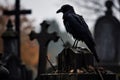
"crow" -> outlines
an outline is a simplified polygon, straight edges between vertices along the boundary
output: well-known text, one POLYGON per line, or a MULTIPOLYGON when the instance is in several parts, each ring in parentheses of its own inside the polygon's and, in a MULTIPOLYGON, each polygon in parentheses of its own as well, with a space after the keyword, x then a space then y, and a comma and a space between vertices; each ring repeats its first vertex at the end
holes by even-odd
POLYGON ((75 41, 73 45, 73 46, 78 44, 78 41, 86 42, 85 43, 90 50, 93 54, 97 62, 99 62, 99 59, 96 52, 95 47, 95 43, 93 39, 90 31, 87 24, 86 23, 82 16, 79 15, 75 13, 75 12, 72 6, 68 4, 66 4, 62 6, 56 13, 58 13, 62 12, 63 14, 63 22, 65 26, 67 32, 71 34, 75 40, 75 41))

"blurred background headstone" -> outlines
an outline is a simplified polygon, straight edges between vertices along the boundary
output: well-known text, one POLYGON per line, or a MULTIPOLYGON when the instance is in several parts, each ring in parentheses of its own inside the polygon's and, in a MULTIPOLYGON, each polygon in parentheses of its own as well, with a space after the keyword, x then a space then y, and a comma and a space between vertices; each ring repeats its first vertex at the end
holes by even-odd
POLYGON ((107 9, 104 16, 101 16, 97 21, 95 27, 94 36, 95 34, 96 47, 98 55, 99 56, 101 61, 105 64, 118 64, 119 62, 120 48, 120 44, 119 46, 120 42, 119 43, 120 39, 120 23, 114 15, 112 10, 113 4, 113 2, 108 0, 109 1, 106 1, 105 5, 107 9))
POLYGON ((95 25, 94 33, 96 44, 96 48, 98 55, 99 56, 101 61, 100 65, 101 65, 110 70, 119 74, 120 72, 120 24, 119 20, 113 15, 115 15, 117 14, 114 14, 112 8, 113 10, 114 3, 113 5, 113 1, 108 0, 105 2, 106 10, 105 15, 100 17, 100 19, 99 17, 95 25))

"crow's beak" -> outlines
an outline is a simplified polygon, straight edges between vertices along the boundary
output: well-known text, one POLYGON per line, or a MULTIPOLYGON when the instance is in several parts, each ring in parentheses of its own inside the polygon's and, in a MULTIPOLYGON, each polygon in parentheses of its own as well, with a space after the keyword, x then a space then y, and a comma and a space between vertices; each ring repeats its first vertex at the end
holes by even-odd
POLYGON ((55 13, 59 13, 63 11, 60 9, 55 13))

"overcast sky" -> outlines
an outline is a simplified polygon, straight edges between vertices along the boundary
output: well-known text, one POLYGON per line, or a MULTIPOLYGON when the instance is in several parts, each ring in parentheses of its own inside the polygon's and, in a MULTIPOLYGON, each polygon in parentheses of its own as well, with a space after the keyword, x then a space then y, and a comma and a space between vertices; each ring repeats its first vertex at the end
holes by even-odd
MULTIPOLYGON (((95 21, 101 14, 102 16, 104 12, 102 11, 98 13, 95 13, 93 9, 87 9, 80 6, 79 5, 79 4, 82 5, 80 4, 85 5, 89 5, 94 7, 94 5, 93 4, 89 2, 89 4, 86 2, 84 2, 89 0, 79 0, 81 1, 77 0, 19 0, 21 1, 21 5, 25 8, 27 9, 31 9, 32 11, 32 15, 31 13, 28 17, 32 19, 35 19, 34 26, 38 26, 39 28, 39 22, 40 24, 43 20, 48 19, 56 19, 60 26, 60 28, 63 32, 65 29, 62 22, 62 14, 56 14, 56 11, 64 4, 69 4, 73 5, 76 12, 84 17, 86 21, 89 26, 90 30, 94 25, 95 21)), ((9 5, 13 4, 14 5, 15 0, 0 0, 0 4, 9 5), (5 2, 8 1, 8 3, 5 2)), ((104 3, 107 0, 100 0, 97 2, 100 2, 103 7, 101 7, 102 9, 100 10, 105 10, 104 3)))
MULTIPOLYGON (((39 22, 40 24, 43 20, 48 19, 54 19, 58 20, 58 23, 59 21, 61 25, 62 24, 62 20, 60 15, 56 14, 56 10, 60 8, 60 5, 59 8, 57 2, 60 0, 56 1, 58 0, 19 0, 21 1, 21 5, 25 8, 27 9, 31 9, 32 10, 32 14, 27 17, 34 19, 35 19, 35 23, 34 24, 35 26, 39 26, 39 22)), ((13 4, 14 6, 15 0, 0 0, 1 4, 8 5, 9 3, 9 5, 13 4), (8 3, 4 2, 7 1, 8 1, 8 3)), ((64 29, 63 25, 61 29, 64 30, 64 29)))

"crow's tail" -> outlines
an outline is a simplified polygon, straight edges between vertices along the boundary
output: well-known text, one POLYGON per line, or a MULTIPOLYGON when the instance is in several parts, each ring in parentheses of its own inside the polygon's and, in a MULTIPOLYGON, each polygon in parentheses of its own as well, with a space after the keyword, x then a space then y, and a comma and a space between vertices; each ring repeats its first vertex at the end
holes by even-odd
POLYGON ((100 62, 99 58, 96 51, 94 42, 86 41, 85 42, 87 46, 93 54, 97 62, 100 62))

